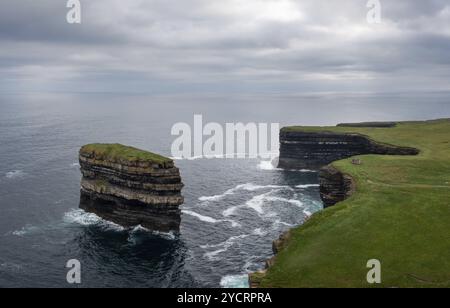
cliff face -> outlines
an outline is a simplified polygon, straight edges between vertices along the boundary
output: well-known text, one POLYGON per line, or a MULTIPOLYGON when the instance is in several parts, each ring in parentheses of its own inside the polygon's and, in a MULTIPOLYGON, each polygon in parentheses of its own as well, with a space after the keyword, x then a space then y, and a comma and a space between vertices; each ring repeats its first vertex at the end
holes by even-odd
POLYGON ((173 230, 178 231, 181 219, 179 207, 184 200, 180 193, 183 186, 178 168, 175 167, 173 161, 151 153, 120 145, 87 145, 80 150, 79 157, 82 175, 81 187, 80 208, 96 214, 105 219, 126 227, 141 225, 148 229, 166 232, 173 230))
POLYGON ((273 241, 272 246, 272 250, 274 254, 274 255, 271 259, 267 260, 265 265, 265 269, 257 272, 249 273, 248 277, 249 285, 250 288, 259 288, 262 280, 266 274, 268 269, 270 269, 274 264, 276 259, 276 255, 283 249, 289 239, 291 235, 290 231, 286 231, 286 232, 280 235, 279 239, 273 241))
POLYGON ((322 168, 319 173, 320 185, 320 195, 323 202, 325 208, 334 205, 339 202, 343 201, 352 195, 355 190, 355 184, 353 179, 349 176, 341 172, 337 169, 329 165, 322 168))
POLYGON ((279 167, 287 169, 318 169, 334 161, 358 155, 372 154, 393 155, 415 155, 419 153, 416 149, 404 147, 397 147, 378 143, 365 136, 357 134, 353 134, 326 132, 311 132, 283 130, 280 133, 280 154, 279 167))
MULTIPOLYGON (((325 207, 330 207, 350 197, 356 191, 356 184, 352 177, 342 172, 331 165, 332 162, 354 156, 370 154, 389 155, 418 155, 420 151, 414 148, 393 146, 376 142, 363 135, 353 133, 321 132, 311 132, 296 128, 285 128, 280 133, 280 150, 279 167, 287 169, 310 169, 319 170, 320 194, 325 207)), ((266 269, 261 271, 249 274, 249 285, 253 288, 259 288, 266 275, 267 270, 274 266, 276 259, 276 254, 285 248, 289 239, 290 233, 288 232, 273 242, 273 251, 275 256, 266 262, 266 269)), ((390 122, 374 122, 372 123, 358 123, 340 124, 339 127, 362 127, 385 128, 395 127, 398 123, 390 122)), ((358 165, 363 163, 358 159, 354 159, 353 164, 358 165)))

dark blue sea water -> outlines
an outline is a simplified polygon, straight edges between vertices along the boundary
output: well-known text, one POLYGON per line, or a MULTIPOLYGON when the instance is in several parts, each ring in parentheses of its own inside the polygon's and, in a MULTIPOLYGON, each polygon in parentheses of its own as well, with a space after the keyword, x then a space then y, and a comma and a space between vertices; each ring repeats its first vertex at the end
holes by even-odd
POLYGON ((254 159, 219 159, 177 160, 185 185, 181 234, 156 234, 140 228, 125 230, 78 209, 80 174, 77 159, 78 149, 84 144, 94 142, 117 142, 135 146, 170 156, 170 146, 174 139, 169 132, 175 122, 192 123, 194 114, 202 114, 204 122, 278 122, 282 125, 329 125, 341 122, 383 120, 408 120, 450 117, 450 100, 447 94, 360 95, 234 96, 171 96, 88 94, 52 94, 32 93, 20 95, 0 94, 0 287, 71 287, 66 281, 66 261, 77 258, 82 264, 82 287, 215 287, 246 286, 246 273, 263 268, 265 260, 272 256, 271 243, 284 231, 302 223, 306 217, 322 208, 317 187, 317 174, 312 172, 278 170, 269 163, 254 159))

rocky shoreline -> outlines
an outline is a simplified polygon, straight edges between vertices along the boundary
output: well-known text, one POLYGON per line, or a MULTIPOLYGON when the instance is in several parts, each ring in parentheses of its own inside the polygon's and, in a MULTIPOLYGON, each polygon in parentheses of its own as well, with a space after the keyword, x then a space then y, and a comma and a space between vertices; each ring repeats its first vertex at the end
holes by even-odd
MULTIPOLYGON (((364 135, 353 133, 340 133, 323 131, 313 132, 295 128, 286 127, 280 131, 280 149, 279 168, 288 169, 311 169, 319 171, 320 194, 325 209, 349 198, 356 190, 356 184, 353 178, 332 166, 332 162, 355 156, 368 154, 389 155, 419 155, 419 150, 414 148, 394 146, 377 142, 364 135)), ((258 288, 267 271, 275 262, 276 256, 285 246, 290 236, 290 230, 281 235, 279 239, 273 241, 273 250, 274 256, 266 262, 265 270, 249 274, 249 287, 258 288)), ((395 127, 398 123, 390 122, 372 122, 368 123, 340 124, 337 127, 363 127, 384 128, 395 127)))
POLYGON ((170 159, 148 152, 117 144, 97 144, 83 146, 79 153, 79 159, 82 175, 80 197, 80 208, 125 227, 131 227, 139 225, 151 230, 166 232, 179 230, 181 219, 181 213, 179 207, 184 201, 181 192, 183 186, 179 170, 170 159))

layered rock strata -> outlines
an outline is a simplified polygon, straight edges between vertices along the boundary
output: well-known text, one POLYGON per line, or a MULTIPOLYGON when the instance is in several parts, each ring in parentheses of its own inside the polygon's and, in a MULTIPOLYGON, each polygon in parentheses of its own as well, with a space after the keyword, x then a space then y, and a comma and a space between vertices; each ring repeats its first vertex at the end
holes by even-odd
POLYGON ((333 166, 329 165, 320 169, 319 175, 320 187, 320 195, 323 202, 325 208, 335 205, 339 202, 343 201, 349 197, 353 194, 356 188, 355 183, 352 177, 341 172, 333 166))
POLYGON ((183 185, 180 175, 179 169, 175 167, 173 161, 155 154, 116 144, 96 144, 84 146, 79 153, 79 158, 82 175, 81 187, 80 208, 92 212, 105 219, 126 227, 130 227, 140 225, 148 229, 165 232, 179 230, 181 218, 179 206, 184 202, 181 192, 183 185))
POLYGON ((418 154, 418 150, 406 147, 398 147, 376 142, 363 135, 351 133, 321 132, 312 132, 283 129, 280 133, 280 152, 279 167, 287 169, 318 169, 335 161, 358 155, 372 154, 391 155, 414 155, 418 154))

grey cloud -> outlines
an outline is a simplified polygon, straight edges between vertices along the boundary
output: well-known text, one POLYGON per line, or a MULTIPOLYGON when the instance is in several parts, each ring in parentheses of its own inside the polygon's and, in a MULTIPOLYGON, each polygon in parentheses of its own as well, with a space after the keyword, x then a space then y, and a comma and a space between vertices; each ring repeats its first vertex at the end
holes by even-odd
POLYGON ((65 22, 66 0, 3 0, 0 15, 0 90, 31 89, 53 90, 57 87, 75 90, 86 89, 102 91, 106 90, 141 91, 160 89, 167 91, 205 91, 225 89, 240 89, 244 83, 248 91, 259 91, 263 88, 279 89, 283 91, 295 91, 299 89, 330 90, 351 89, 365 91, 383 88, 383 85, 405 89, 410 84, 421 85, 424 90, 450 88, 441 78, 450 76, 450 7, 447 0, 382 0, 383 24, 369 26, 366 21, 366 0, 321 1, 305 0, 182 0, 104 0, 82 1, 83 21, 81 25, 70 25, 65 22))

